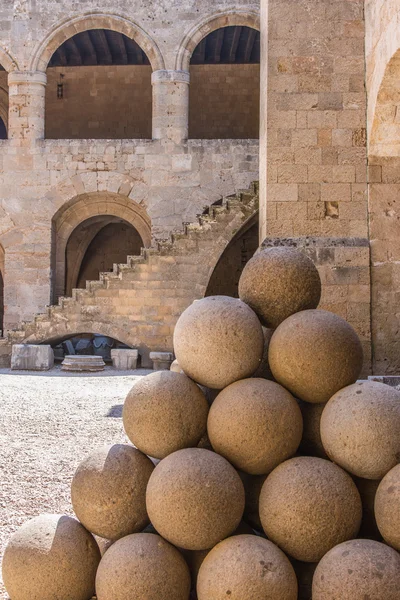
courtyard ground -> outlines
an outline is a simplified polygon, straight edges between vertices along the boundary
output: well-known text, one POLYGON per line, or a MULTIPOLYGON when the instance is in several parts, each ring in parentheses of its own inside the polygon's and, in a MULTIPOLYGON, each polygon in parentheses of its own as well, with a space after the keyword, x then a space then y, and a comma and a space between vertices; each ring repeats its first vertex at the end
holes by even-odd
MULTIPOLYGON (((72 514, 70 499, 70 483, 75 470, 81 460, 94 449, 102 445, 127 442, 122 423, 122 404, 133 383, 150 371, 120 372, 108 368, 102 373, 88 375, 64 373, 57 367, 51 371, 44 373, 11 372, 0 368, 0 558, 11 534, 25 521, 42 513, 61 513, 72 514)), ((0 571, 0 600, 6 600, 8 596, 2 584, 0 571)))

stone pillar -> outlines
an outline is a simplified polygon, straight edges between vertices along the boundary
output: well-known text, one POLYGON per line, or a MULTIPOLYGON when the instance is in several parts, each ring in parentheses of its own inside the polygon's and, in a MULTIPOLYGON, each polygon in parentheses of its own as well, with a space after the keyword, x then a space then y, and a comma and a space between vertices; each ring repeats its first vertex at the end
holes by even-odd
POLYGON ((9 139, 31 141, 44 138, 45 106, 45 93, 47 78, 45 73, 41 72, 22 72, 14 71, 8 74, 9 92, 9 128, 8 135, 9 139))
POLYGON ((184 71, 164 70, 159 70, 152 73, 153 97, 153 139, 168 139, 178 144, 188 138, 189 106, 189 90, 190 76, 189 72, 184 71))

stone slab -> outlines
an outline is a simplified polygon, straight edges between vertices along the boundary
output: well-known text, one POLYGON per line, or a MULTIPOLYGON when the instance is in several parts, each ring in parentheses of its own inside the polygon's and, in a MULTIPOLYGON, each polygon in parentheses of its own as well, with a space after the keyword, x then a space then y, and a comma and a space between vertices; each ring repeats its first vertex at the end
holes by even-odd
POLYGON ((72 372, 92 372, 103 371, 105 367, 104 359, 100 356, 76 355, 67 355, 64 360, 62 364, 62 370, 72 372))
POLYGON ((157 371, 164 370, 170 370, 171 365, 174 359, 174 355, 170 352, 150 352, 150 359, 153 363, 153 370, 157 371))
POLYGON ((50 345, 13 344, 12 348, 11 365, 11 370, 22 370, 43 371, 50 370, 54 365, 54 352, 50 345))
POLYGON ((112 349, 111 352, 111 357, 114 368, 118 370, 136 370, 139 354, 138 349, 112 349))
POLYGON ((368 377, 368 380, 377 382, 382 383, 388 385, 392 387, 399 387, 400 385, 400 376, 378 376, 374 375, 368 377))

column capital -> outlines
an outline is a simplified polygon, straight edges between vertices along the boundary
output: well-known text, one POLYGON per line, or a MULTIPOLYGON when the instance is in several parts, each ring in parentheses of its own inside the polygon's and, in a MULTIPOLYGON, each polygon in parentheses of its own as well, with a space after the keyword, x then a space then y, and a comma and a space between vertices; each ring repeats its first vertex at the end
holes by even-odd
POLYGON ((39 85, 46 86, 47 82, 47 77, 46 73, 39 71, 13 71, 8 74, 8 85, 31 84, 35 84, 39 85))
POLYGON ((190 74, 188 71, 178 70, 157 70, 152 73, 152 84, 159 83, 183 83, 190 84, 190 74))

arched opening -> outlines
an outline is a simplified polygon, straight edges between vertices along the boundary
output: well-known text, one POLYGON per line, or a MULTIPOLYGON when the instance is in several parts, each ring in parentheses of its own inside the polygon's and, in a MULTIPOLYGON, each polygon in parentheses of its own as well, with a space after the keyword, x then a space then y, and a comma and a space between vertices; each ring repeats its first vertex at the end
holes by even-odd
POLYGON ((65 40, 52 54, 47 69, 45 137, 49 139, 150 139, 152 135, 152 93, 151 78, 152 68, 148 56, 135 40, 121 32, 105 28, 92 29, 88 28, 65 40))
POLYGON ((128 222, 119 218, 106 215, 100 215, 86 220, 75 228, 67 242, 66 253, 66 295, 70 296, 73 288, 86 288, 86 281, 98 280, 101 272, 112 271, 114 263, 125 263, 128 255, 140 255, 144 243, 138 231, 128 222))
POLYGON ((193 52, 190 63, 190 73, 191 77, 189 115, 189 138, 196 139, 258 139, 259 133, 260 62, 260 32, 253 27, 238 25, 228 25, 212 31, 199 42, 193 52))
POLYGON ((113 263, 120 262, 125 263, 128 255, 140 254, 141 248, 151 246, 151 222, 144 208, 127 197, 116 193, 106 192, 94 192, 80 195, 72 199, 61 207, 53 217, 52 226, 52 302, 56 302, 59 297, 69 293, 79 283, 82 288, 87 278, 98 280, 98 272, 112 270, 113 263))
POLYGON ((60 362, 64 360, 65 356, 70 355, 78 355, 101 356, 106 363, 110 364, 112 360, 111 353, 112 349, 129 349, 131 347, 118 339, 105 333, 88 332, 82 333, 78 332, 68 334, 68 336, 57 337, 42 343, 51 345, 54 351, 55 362, 60 362))
POLYGON ((255 213, 251 218, 246 221, 228 245, 222 254, 210 278, 205 296, 221 295, 225 295, 238 298, 238 285, 241 274, 248 261, 253 257, 259 246, 259 232, 258 213, 255 213))

